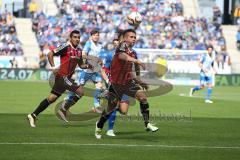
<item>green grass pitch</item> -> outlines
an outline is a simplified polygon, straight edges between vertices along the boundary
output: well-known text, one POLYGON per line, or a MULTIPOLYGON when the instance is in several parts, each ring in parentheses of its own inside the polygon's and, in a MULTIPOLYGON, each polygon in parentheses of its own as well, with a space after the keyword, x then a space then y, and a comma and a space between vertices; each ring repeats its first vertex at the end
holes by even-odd
MULTIPOLYGON (((163 96, 149 98, 150 108, 151 115, 155 115, 154 122, 160 129, 157 133, 150 133, 145 131, 142 122, 124 117, 118 117, 115 125, 115 129, 117 136, 113 138, 105 136, 100 140, 95 139, 94 135, 95 123, 97 119, 66 124, 56 118, 54 114, 54 109, 57 102, 51 106, 38 117, 37 128, 30 128, 26 120, 26 115, 32 112, 42 99, 46 97, 50 89, 47 83, 41 82, 0 81, 0 160, 48 160, 58 159, 71 160, 91 160, 100 159, 104 160, 111 159, 124 159, 159 160, 163 159, 170 160, 221 160, 225 159, 230 160, 238 160, 240 156, 240 87, 214 87, 212 96, 214 104, 204 104, 204 98, 206 90, 196 93, 194 97, 187 97, 190 87, 182 86, 175 86, 171 92, 163 96), (174 119, 177 117, 183 117, 179 119, 174 119)), ((88 110, 91 106, 93 102, 93 98, 85 97, 70 110, 74 113, 80 113, 88 110)), ((129 109, 128 117, 138 115, 139 111, 139 106, 137 104, 129 109)), ((61 97, 58 102, 65 98, 61 97)))

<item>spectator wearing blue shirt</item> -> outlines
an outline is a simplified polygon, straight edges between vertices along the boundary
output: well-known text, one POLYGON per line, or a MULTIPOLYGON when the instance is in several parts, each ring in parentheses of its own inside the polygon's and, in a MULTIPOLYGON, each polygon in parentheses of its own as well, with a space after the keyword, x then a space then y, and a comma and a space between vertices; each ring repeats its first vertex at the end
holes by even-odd
POLYGON ((240 50, 240 29, 239 29, 236 36, 237 42, 237 49, 240 50))

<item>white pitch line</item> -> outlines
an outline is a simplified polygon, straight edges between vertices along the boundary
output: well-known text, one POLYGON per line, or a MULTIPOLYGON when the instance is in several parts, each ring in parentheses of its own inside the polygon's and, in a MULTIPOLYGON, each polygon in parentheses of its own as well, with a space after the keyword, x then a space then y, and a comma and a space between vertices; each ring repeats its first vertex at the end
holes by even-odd
POLYGON ((207 149, 240 149, 240 146, 205 146, 201 145, 197 146, 191 145, 150 145, 132 144, 94 144, 88 143, 90 144, 74 143, 52 143, 30 142, 0 142, 0 145, 61 145, 78 146, 106 146, 123 147, 151 147, 168 148, 190 148, 207 149))

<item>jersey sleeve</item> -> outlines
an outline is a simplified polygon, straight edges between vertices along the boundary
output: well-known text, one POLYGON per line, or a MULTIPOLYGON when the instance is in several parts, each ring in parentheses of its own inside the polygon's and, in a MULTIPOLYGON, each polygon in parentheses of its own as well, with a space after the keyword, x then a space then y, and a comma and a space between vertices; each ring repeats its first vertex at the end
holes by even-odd
POLYGON ((127 48, 128 50, 127 45, 125 42, 122 42, 118 47, 116 51, 116 53, 118 53, 127 52, 127 48))
POLYGON ((89 52, 91 48, 91 42, 89 41, 88 40, 84 46, 83 51, 84 52, 89 53, 89 52))
POLYGON ((55 49, 53 51, 54 56, 56 56, 65 55, 67 50, 68 44, 69 43, 65 43, 61 45, 55 49))
POLYGON ((204 55, 203 53, 200 57, 200 63, 203 63, 205 61, 206 57, 205 53, 204 55))

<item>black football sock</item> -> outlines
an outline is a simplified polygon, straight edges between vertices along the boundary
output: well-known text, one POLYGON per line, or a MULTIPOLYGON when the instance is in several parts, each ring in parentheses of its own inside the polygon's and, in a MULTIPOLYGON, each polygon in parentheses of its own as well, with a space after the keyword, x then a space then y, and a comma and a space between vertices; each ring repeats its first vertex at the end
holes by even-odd
POLYGON ((149 122, 149 106, 148 102, 143 103, 145 102, 140 102, 140 106, 141 114, 142 114, 145 126, 146 127, 149 122))
POLYGON ((101 116, 101 117, 97 124, 97 127, 102 129, 104 125, 107 120, 107 118, 103 116, 101 116))
POLYGON ((67 100, 63 102, 64 104, 63 103, 62 109, 66 111, 70 109, 69 108, 75 104, 76 102, 77 104, 77 102, 80 98, 76 96, 75 96, 71 99, 67 100))
POLYGON ((47 99, 47 98, 43 100, 35 110, 32 114, 32 115, 36 116, 35 117, 47 108, 52 102, 49 102, 47 99))
POLYGON ((109 117, 114 110, 117 104, 116 101, 117 103, 117 99, 115 94, 113 94, 115 93, 110 91, 112 90, 108 90, 111 92, 109 96, 108 102, 108 106, 107 106, 106 110, 103 111, 101 116, 97 124, 97 127, 102 129, 105 123, 109 118, 109 117))
POLYGON ((109 118, 109 116, 110 116, 112 112, 110 114, 106 115, 103 114, 100 118, 100 119, 97 124, 97 127, 102 129, 103 128, 105 123, 109 118))

